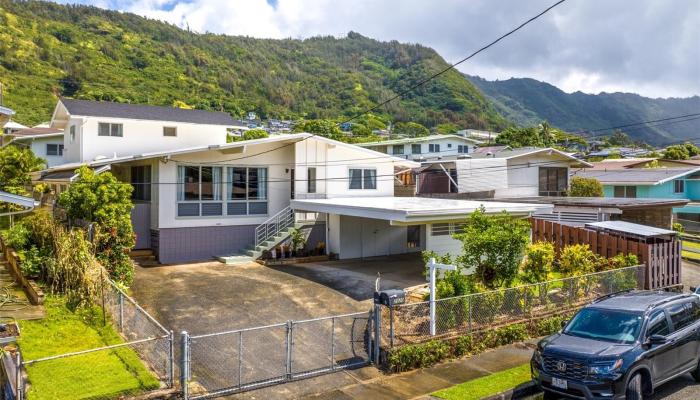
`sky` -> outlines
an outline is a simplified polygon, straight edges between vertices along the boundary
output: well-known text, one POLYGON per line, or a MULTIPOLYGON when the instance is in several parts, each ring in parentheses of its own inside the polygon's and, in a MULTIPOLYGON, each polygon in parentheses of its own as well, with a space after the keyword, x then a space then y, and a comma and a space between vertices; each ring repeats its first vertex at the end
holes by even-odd
MULTIPOLYGON (((528 77, 548 82, 567 92, 631 92, 651 97, 685 97, 700 94, 700 0, 568 0, 549 13, 499 44, 458 67, 463 72, 492 80, 516 77, 528 77)), ((351 30, 379 40, 397 40, 401 42, 418 43, 434 48, 450 63, 459 60, 553 4, 555 0, 213 0, 98 0, 80 2, 106 8, 130 12, 171 23, 196 32, 207 32, 268 38, 304 38, 320 35, 344 36, 351 30)))

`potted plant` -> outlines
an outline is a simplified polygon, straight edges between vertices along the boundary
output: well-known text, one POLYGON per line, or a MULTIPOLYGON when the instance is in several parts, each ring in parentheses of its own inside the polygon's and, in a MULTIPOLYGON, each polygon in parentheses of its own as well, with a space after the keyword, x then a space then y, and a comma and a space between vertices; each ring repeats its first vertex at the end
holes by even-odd
POLYGON ((295 256, 301 256, 300 252, 302 252, 306 245, 306 239, 302 231, 297 228, 293 228, 290 233, 291 247, 293 252, 295 256))

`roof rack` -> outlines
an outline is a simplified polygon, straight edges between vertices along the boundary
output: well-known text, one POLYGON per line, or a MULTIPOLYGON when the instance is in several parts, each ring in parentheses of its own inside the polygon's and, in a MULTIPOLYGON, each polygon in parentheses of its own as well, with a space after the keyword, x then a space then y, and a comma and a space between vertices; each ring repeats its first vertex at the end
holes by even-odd
POLYGON ((602 296, 597 298, 590 303, 594 304, 607 299, 623 294, 631 292, 637 290, 636 288, 631 288, 633 289, 628 289, 611 293, 602 296))
POLYGON ((646 309, 649 310, 650 308, 654 308, 667 303, 692 296, 694 295, 687 293, 680 293, 676 295, 666 298, 654 303, 648 305, 646 309))

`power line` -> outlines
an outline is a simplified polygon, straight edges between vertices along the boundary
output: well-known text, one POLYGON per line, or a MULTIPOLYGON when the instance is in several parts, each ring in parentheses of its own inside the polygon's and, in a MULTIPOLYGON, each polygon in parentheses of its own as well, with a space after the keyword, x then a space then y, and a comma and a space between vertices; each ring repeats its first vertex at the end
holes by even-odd
MULTIPOLYGON (((589 132, 596 132, 627 128, 633 127, 639 125, 644 125, 653 123, 658 122, 669 121, 689 117, 693 117, 698 116, 700 119, 700 112, 676 116, 658 119, 620 125, 605 128, 601 128, 590 130, 580 130, 572 134, 583 134, 589 132)), ((606 132, 605 134, 591 135, 581 135, 585 138, 590 138, 609 135, 606 132)), ((698 118, 688 119, 691 120, 698 118)), ((678 121, 681 122, 686 122, 684 121, 678 121)), ((641 128, 646 126, 642 126, 641 128)))

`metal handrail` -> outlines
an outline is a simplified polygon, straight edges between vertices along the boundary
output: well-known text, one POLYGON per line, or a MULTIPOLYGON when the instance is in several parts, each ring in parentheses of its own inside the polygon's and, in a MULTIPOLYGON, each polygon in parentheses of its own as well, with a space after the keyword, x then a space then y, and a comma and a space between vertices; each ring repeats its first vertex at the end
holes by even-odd
POLYGON ((293 225, 295 221, 294 211, 288 206, 283 209, 255 228, 255 245, 256 247, 262 243, 275 236, 283 230, 293 225))

